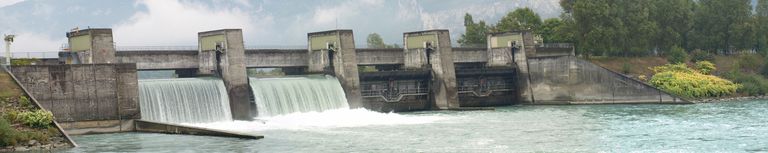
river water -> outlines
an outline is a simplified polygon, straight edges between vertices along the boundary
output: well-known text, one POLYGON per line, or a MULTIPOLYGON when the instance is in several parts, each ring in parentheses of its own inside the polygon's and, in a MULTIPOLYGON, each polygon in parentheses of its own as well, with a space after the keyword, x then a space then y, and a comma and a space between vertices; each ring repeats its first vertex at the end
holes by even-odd
POLYGON ((684 105, 521 105, 498 108, 494 111, 429 111, 405 113, 378 113, 360 109, 350 110, 344 109, 269 117, 252 122, 224 122, 191 125, 264 135, 265 139, 253 140, 200 136, 130 133, 75 136, 75 141, 81 146, 64 152, 768 152, 768 100, 684 105))

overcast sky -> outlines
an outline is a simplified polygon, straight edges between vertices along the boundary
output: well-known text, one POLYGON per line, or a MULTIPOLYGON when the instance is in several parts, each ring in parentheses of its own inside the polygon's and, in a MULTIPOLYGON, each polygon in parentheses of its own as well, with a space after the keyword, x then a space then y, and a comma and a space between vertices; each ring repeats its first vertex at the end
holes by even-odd
POLYGON ((509 11, 521 7, 530 7, 544 18, 557 17, 562 11, 557 0, 157 0, 135 1, 113 0, 0 0, 0 33, 19 35, 12 46, 13 52, 56 51, 66 42, 65 33, 73 28, 112 28, 115 42, 119 46, 194 46, 197 42, 197 32, 227 28, 243 28, 246 46, 306 46, 306 33, 334 29, 354 29, 357 46, 365 46, 365 36, 374 32, 381 34, 386 43, 395 43, 402 44, 402 32, 432 29, 450 29, 454 43, 463 30, 463 14, 467 12, 479 19, 494 23, 509 11))

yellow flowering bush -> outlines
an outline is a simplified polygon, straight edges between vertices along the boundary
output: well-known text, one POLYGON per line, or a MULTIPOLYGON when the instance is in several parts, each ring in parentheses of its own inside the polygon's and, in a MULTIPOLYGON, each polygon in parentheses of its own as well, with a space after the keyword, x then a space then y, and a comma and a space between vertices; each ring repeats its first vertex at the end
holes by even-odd
POLYGON ((655 86, 670 93, 681 96, 691 98, 717 97, 735 93, 741 86, 741 85, 715 76, 703 74, 699 71, 690 69, 684 64, 668 64, 666 65, 652 68, 656 74, 652 76, 650 83, 655 86))
POLYGON ((695 66, 697 70, 703 74, 707 74, 707 75, 712 73, 712 72, 716 70, 716 68, 714 64, 708 61, 698 61, 695 66))

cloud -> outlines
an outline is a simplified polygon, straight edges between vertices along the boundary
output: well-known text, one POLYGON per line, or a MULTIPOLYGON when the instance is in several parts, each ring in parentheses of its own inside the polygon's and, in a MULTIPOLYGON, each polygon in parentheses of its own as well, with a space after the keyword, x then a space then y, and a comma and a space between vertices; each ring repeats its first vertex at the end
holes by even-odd
POLYGON ((0 2, 0 8, 2 8, 8 6, 13 5, 17 3, 25 1, 26 0, 3 0, 1 1, 0 2))
POLYGON ((146 11, 138 11, 126 21, 113 26, 114 40, 118 46, 137 46, 160 45, 197 45, 197 34, 198 32, 229 28, 243 29, 244 35, 249 36, 258 32, 260 23, 269 22, 270 17, 264 17, 257 21, 252 20, 252 16, 248 12, 236 7, 222 7, 212 8, 208 7, 204 4, 185 1, 169 0, 158 1, 154 0, 137 1, 137 6, 146 6, 146 11))

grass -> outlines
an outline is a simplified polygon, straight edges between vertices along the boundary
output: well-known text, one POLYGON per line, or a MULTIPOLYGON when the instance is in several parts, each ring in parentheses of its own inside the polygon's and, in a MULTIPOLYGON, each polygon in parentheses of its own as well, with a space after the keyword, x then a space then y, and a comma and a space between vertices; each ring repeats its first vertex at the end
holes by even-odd
POLYGON ((598 65, 612 70, 616 72, 625 72, 627 69, 628 71, 627 75, 635 76, 636 77, 642 75, 649 77, 653 75, 653 71, 649 69, 651 67, 660 66, 668 63, 666 59, 662 57, 633 57, 629 58, 619 57, 593 57, 589 60, 598 65))
MULTIPOLYGON (((668 63, 665 57, 632 57, 628 58, 620 57, 595 57, 590 59, 593 63, 612 70, 618 72, 623 72, 623 67, 625 62, 629 64, 629 68, 630 72, 627 74, 634 76, 645 75, 649 77, 653 75, 653 72, 649 68, 663 65, 668 63)), ((718 55, 713 62, 717 68, 717 70, 711 74, 719 76, 736 68, 736 63, 740 60, 740 56, 726 56, 718 55)), ((758 57, 756 63, 763 63, 763 59, 758 57)), ((689 63, 690 66, 694 63, 689 63)))
POLYGON ((22 93, 21 88, 17 86, 9 74, 7 73, 2 69, 0 69, 0 97, 16 97, 22 93))
POLYGON ((29 98, 23 96, 21 88, 14 82, 8 73, 0 69, 0 147, 5 146, 15 146, 25 144, 31 140, 35 140, 39 143, 44 144, 48 144, 54 141, 51 137, 60 137, 61 135, 58 130, 51 126, 52 122, 52 118, 44 118, 37 114, 50 115, 50 112, 38 110, 36 107, 32 107, 29 98))

